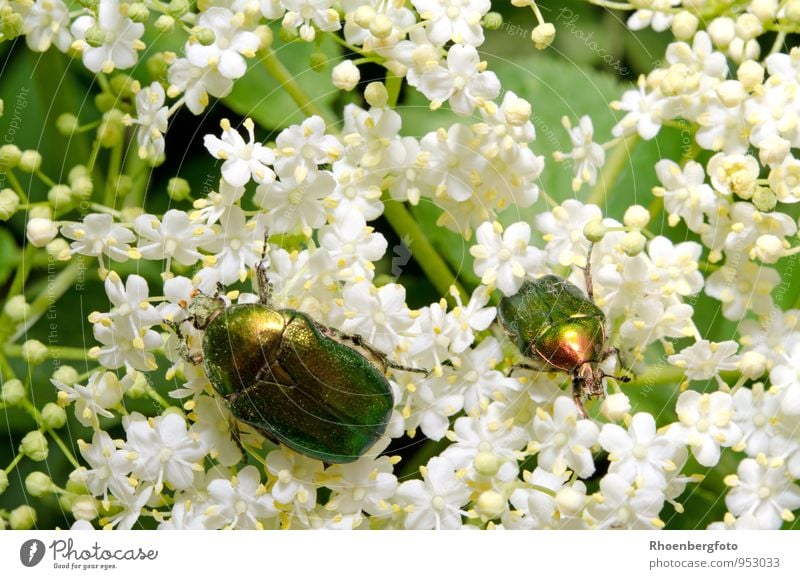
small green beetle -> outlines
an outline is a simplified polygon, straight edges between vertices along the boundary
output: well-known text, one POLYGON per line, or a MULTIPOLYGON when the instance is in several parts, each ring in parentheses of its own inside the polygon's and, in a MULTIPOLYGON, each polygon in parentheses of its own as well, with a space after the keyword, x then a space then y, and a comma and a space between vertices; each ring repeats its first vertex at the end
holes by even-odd
MULTIPOLYGON (((501 299, 498 310, 498 318, 505 331, 516 344, 523 355, 543 363, 541 368, 524 364, 519 365, 526 368, 566 372, 572 375, 574 400, 582 417, 588 416, 583 405, 583 399, 604 396, 603 379, 607 376, 598 365, 612 355, 620 355, 615 347, 606 347, 605 315, 593 300, 592 281, 588 260, 585 273, 588 297, 578 287, 566 280, 554 275, 546 275, 534 281, 525 281, 516 295, 501 299)), ((625 383, 631 379, 626 376, 612 377, 625 383)))
POLYGON ((391 387, 385 375, 386 367, 392 367, 408 371, 425 372, 389 362, 383 354, 356 336, 343 334, 320 324, 304 313, 289 309, 274 309, 270 303, 271 290, 262 262, 257 269, 260 302, 227 306, 222 299, 199 295, 188 305, 189 319, 198 329, 205 331, 202 343, 202 357, 190 358, 193 363, 202 364, 212 386, 226 401, 235 418, 253 427, 268 438, 307 456, 330 463, 345 463, 355 461, 373 446, 385 432, 394 404, 391 387), (355 347, 344 345, 347 340, 355 347))

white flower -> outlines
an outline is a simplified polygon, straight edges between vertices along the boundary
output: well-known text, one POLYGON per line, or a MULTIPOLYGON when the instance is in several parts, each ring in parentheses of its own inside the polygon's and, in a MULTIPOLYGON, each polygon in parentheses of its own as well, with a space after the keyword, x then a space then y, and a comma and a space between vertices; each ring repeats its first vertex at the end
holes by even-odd
POLYGON ((138 250, 145 259, 159 260, 163 259, 167 260, 166 270, 169 271, 172 258, 182 265, 194 265, 203 255, 196 250, 198 246, 208 241, 210 233, 204 226, 192 222, 184 211, 173 209, 165 213, 162 220, 151 214, 140 215, 134 222, 134 229, 140 236, 138 250))
POLYGON ((543 251, 528 245, 531 234, 530 226, 523 221, 511 225, 504 231, 499 223, 484 222, 476 231, 477 244, 470 247, 470 254, 475 257, 474 268, 476 275, 481 276, 481 283, 485 285, 495 285, 507 296, 513 295, 518 291, 526 277, 533 277, 544 270, 545 255, 543 251))
POLYGON ((454 44, 448 51, 446 68, 440 65, 419 76, 416 87, 431 101, 431 108, 436 109, 449 100, 450 108, 459 115, 470 115, 475 107, 484 108, 487 102, 497 97, 500 91, 500 82, 494 73, 485 70, 486 64, 480 61, 478 53, 474 46, 465 46, 461 44, 454 44))
POLYGON ((545 248, 548 258, 548 263, 566 266, 575 264, 581 266, 585 265, 590 243, 583 234, 584 227, 588 223, 602 218, 602 211, 594 204, 585 205, 576 199, 569 199, 550 211, 536 215, 534 223, 537 229, 544 234, 544 239, 547 243, 545 248))
POLYGON ((565 484, 565 478, 538 467, 531 473, 525 472, 525 482, 533 486, 530 488, 524 487, 515 489, 508 500, 515 510, 504 513, 502 520, 505 528, 534 530, 545 529, 585 529, 587 524, 580 518, 587 498, 585 484, 581 481, 576 481, 571 485, 565 484))
POLYGON ((770 441, 775 435, 774 423, 779 412, 781 400, 777 388, 771 388, 766 391, 762 382, 756 382, 749 388, 742 387, 733 394, 734 410, 733 419, 744 435, 741 442, 745 445, 745 450, 749 457, 753 457, 761 453, 768 453, 770 441))
POLYGON ((92 312, 89 317, 89 321, 93 323, 111 321, 123 325, 128 325, 132 333, 136 333, 161 322, 163 317, 149 301, 149 288, 146 280, 135 274, 128 276, 124 285, 118 273, 111 271, 104 282, 105 291, 112 305, 111 311, 107 313, 92 312))
POLYGON ((161 335, 156 331, 143 328, 133 332, 129 320, 115 320, 105 317, 93 325, 93 334, 96 340, 101 343, 103 347, 95 346, 89 350, 89 356, 97 359, 105 368, 114 369, 125 366, 144 371, 151 371, 156 369, 157 365, 152 351, 161 346, 163 342, 161 335))
POLYGON ((720 459, 720 447, 732 447, 742 439, 742 432, 733 420, 733 399, 729 394, 719 391, 708 394, 701 394, 695 391, 689 390, 681 394, 676 404, 676 410, 679 422, 671 424, 666 434, 680 443, 689 445, 697 461, 704 466, 714 466, 720 459))
POLYGON ((769 186, 776 195, 779 202, 784 203, 795 203, 800 202, 800 160, 791 156, 786 158, 783 162, 772 169, 769 174, 769 186))
POLYGON ((414 321, 405 302, 406 296, 405 288, 398 284, 389 284, 376 288, 366 281, 347 285, 342 292, 344 320, 340 324, 341 330, 348 333, 356 333, 379 350, 390 355, 400 342, 401 333, 409 329, 414 321))
POLYGON ((223 131, 221 138, 208 134, 204 136, 204 145, 213 157, 224 161, 221 169, 222 175, 226 182, 235 187, 241 187, 248 183, 251 178, 259 184, 271 183, 274 179, 274 173, 267 165, 274 163, 274 154, 272 150, 255 141, 253 119, 247 118, 243 123, 250 139, 246 143, 239 132, 231 127, 230 121, 223 119, 220 124, 223 131))
POLYGON ((616 110, 622 110, 628 113, 612 130, 612 134, 616 137, 627 135, 637 132, 644 139, 649 140, 655 137, 660 130, 662 122, 665 117, 669 118, 670 114, 666 99, 656 91, 646 92, 647 87, 644 76, 639 78, 638 89, 626 91, 622 96, 622 100, 613 102, 611 106, 616 110))
POLYGON ((339 279, 356 281, 371 280, 374 275, 374 264, 385 254, 388 243, 383 235, 375 232, 374 228, 367 226, 363 215, 359 212, 349 212, 318 231, 318 238, 320 247, 326 249, 336 264, 339 279))
POLYGON ((705 293, 721 301, 723 317, 733 320, 741 320, 747 310, 751 310, 755 313, 761 315, 769 314, 773 307, 773 301, 771 295, 772 290, 781 283, 780 274, 774 269, 743 258, 733 259, 734 266, 725 264, 706 278, 705 293))
POLYGON ((263 529, 265 520, 273 518, 277 512, 273 498, 266 490, 260 479, 260 473, 256 467, 247 465, 231 478, 219 478, 210 482, 207 489, 209 506, 205 513, 209 520, 209 525, 217 528, 223 525, 227 528, 248 530, 263 529))
POLYGON ((268 212, 261 216, 270 233, 291 233, 299 230, 310 238, 313 229, 323 226, 326 219, 325 202, 333 193, 336 188, 336 182, 330 171, 319 171, 316 175, 299 182, 292 176, 258 186, 253 200, 268 212))
POLYGON ((67 52, 72 42, 72 36, 70 32, 70 21, 69 10, 62 0, 37 0, 31 6, 29 11, 25 18, 23 30, 28 47, 32 50, 38 52, 46 52, 53 43, 61 52, 67 52))
POLYGON ((122 400, 124 394, 132 385, 134 381, 133 374, 128 374, 120 381, 113 372, 92 372, 85 386, 78 384, 70 386, 51 378, 51 383, 59 389, 58 400, 63 405, 75 402, 75 416, 81 424, 99 429, 99 421, 98 416, 113 418, 113 414, 106 409, 116 407, 122 400))
POLYGON ((289 30, 299 28, 300 37, 307 42, 314 41, 315 33, 312 23, 320 30, 329 32, 339 30, 341 26, 338 13, 333 8, 334 0, 283 0, 283 4, 287 10, 283 17, 282 26, 289 30))
POLYGON ((209 225, 219 221, 223 214, 233 206, 245 194, 245 187, 236 187, 229 184, 223 179, 221 179, 218 186, 218 191, 212 191, 204 198, 195 200, 193 206, 198 210, 190 215, 191 221, 204 221, 209 225))
POLYGON ((736 370, 738 344, 730 340, 718 343, 705 340, 699 340, 694 344, 685 348, 678 354, 669 356, 668 361, 672 364, 685 370, 686 376, 689 380, 707 380, 711 378, 716 378, 721 382, 720 371, 736 370))
POLYGON ((673 459, 675 452, 675 445, 673 441, 656 433, 655 419, 648 413, 641 412, 634 415, 627 431, 615 424, 604 424, 599 436, 599 442, 604 449, 609 452, 610 473, 616 473, 632 484, 636 482, 639 486, 651 486, 662 490, 666 485, 665 471, 677 469, 673 459))
POLYGON ((138 59, 137 50, 144 49, 144 44, 139 40, 145 29, 144 24, 134 22, 125 16, 118 0, 100 0, 97 19, 92 15, 81 16, 73 22, 71 30, 82 53, 83 64, 91 71, 95 73, 103 72, 108 74, 117 69, 126 69, 135 65, 138 59), (91 27, 94 31, 98 29, 104 34, 104 41, 98 46, 91 46, 84 38, 91 27))
POLYGON ((699 269, 699 262, 703 247, 697 242, 686 242, 675 244, 664 236, 658 236, 648 241, 648 253, 656 269, 652 274, 658 278, 653 280, 659 284, 661 296, 668 296, 674 293, 685 296, 697 294, 703 287, 704 279, 699 269))
POLYGON ((532 425, 534 440, 530 443, 531 449, 538 452, 539 465, 557 475, 563 474, 567 469, 573 470, 578 477, 585 478, 591 475, 595 470, 595 466, 590 448, 598 441, 599 428, 593 421, 579 418, 578 410, 574 402, 566 396, 560 396, 554 403, 552 416, 539 407, 532 425))
POLYGON ((151 481, 155 483, 157 492, 161 492, 163 483, 167 483, 178 489, 186 489, 191 486, 195 472, 202 471, 201 460, 206 452, 196 435, 192 435, 187 429, 185 419, 177 414, 171 413, 148 419, 138 413, 133 413, 123 421, 127 436, 123 449, 129 451, 129 459, 133 464, 132 475, 141 481, 151 481))
POLYGON ((282 177, 292 175, 298 182, 302 182, 308 174, 316 173, 319 165, 329 164, 339 159, 343 151, 342 145, 335 136, 325 134, 326 128, 324 120, 318 116, 313 116, 304 120, 301 125, 293 125, 281 131, 276 140, 275 152, 276 158, 274 165, 277 173, 282 177))
POLYGON ((125 451, 119 449, 117 445, 107 432, 98 429, 93 436, 91 445, 79 439, 78 446, 81 454, 91 468, 87 470, 76 471, 85 482, 88 490, 95 496, 102 496, 104 501, 108 501, 108 493, 119 496, 133 491, 128 476, 133 466, 125 451))
POLYGON ((165 91, 159 82, 153 82, 150 86, 143 89, 136 95, 136 105, 137 117, 133 122, 139 125, 137 133, 137 141, 139 146, 138 153, 139 157, 143 159, 147 158, 158 159, 164 154, 165 146, 164 134, 168 127, 168 107, 164 106, 165 98, 165 91))
POLYGON ((458 202, 466 201, 474 195, 474 183, 479 182, 487 164, 487 160, 473 147, 477 136, 471 128, 455 122, 446 132, 443 128, 427 134, 420 141, 421 152, 417 155, 415 165, 419 165, 424 180, 434 188, 436 197, 446 196, 458 202))
POLYGON ((189 417, 194 421, 189 432, 198 434, 203 447, 208 449, 209 456, 224 466, 232 466, 242 459, 242 453, 231 433, 231 424, 232 418, 223 401, 216 397, 201 395, 197 399, 189 417))
POLYGON ((711 158, 707 165, 707 171, 712 185, 720 194, 727 195, 735 194, 741 198, 747 199, 751 197, 758 178, 760 169, 758 161, 750 155, 718 153, 711 158))
POLYGON ((453 353, 461 353, 472 344, 475 338, 475 332, 480 332, 488 328, 494 320, 496 315, 496 307, 486 307, 490 299, 489 287, 480 285, 475 289, 466 306, 462 302, 460 294, 455 287, 450 287, 450 293, 456 304, 452 311, 448 313, 447 333, 450 341, 449 348, 453 353))
POLYGON ((361 79, 361 75, 357 66, 349 59, 345 59, 332 68, 331 75, 332 84, 338 89, 346 91, 351 91, 357 86, 361 79))
POLYGON ((705 175, 702 165, 694 161, 687 162, 683 169, 673 161, 667 159, 663 159, 656 164, 656 172, 663 187, 654 187, 653 194, 664 198, 664 206, 669 215, 669 223, 675 226, 681 217, 690 229, 696 232, 700 231, 704 221, 704 216, 717 210, 717 198, 713 190, 708 184, 704 183, 705 175))
POLYGON ((557 153, 556 160, 573 159, 573 177, 572 185, 573 191, 578 191, 585 182, 592 186, 596 183, 598 170, 605 164, 605 152, 602 145, 593 142, 593 125, 591 119, 587 114, 581 117, 578 127, 573 128, 567 116, 562 119, 562 123, 569 133, 573 148, 570 153, 557 153))
POLYGON ((796 415, 800 414, 800 342, 795 342, 787 353, 784 353, 772 369, 770 373, 770 379, 779 397, 782 411, 790 415, 796 415))
POLYGON ((260 259, 263 237, 255 235, 255 220, 247 224, 244 212, 238 205, 232 205, 221 218, 220 223, 221 230, 217 231, 212 241, 204 246, 207 250, 215 252, 214 268, 218 269, 220 282, 227 285, 237 281, 244 282, 248 274, 256 265, 260 259))
POLYGON ((218 98, 223 98, 231 92, 234 81, 222 75, 214 66, 200 67, 195 66, 185 58, 179 58, 170 65, 167 73, 170 84, 169 95, 173 97, 184 92, 185 102, 190 111, 196 115, 202 114, 209 102, 209 95, 218 98))
POLYGON ((462 526, 462 508, 467 502, 471 492, 468 486, 456 477, 455 468, 446 458, 433 457, 423 471, 423 480, 413 480, 402 483, 397 490, 397 498, 408 506, 406 508, 408 513, 405 520, 405 528, 418 530, 433 529, 437 530, 458 529, 462 526))
POLYGON ((680 4, 680 0, 648 0, 641 4, 648 8, 636 10, 628 19, 627 24, 631 30, 640 30, 649 27, 656 31, 663 31, 667 29, 672 22, 674 15, 671 10, 673 6, 680 4))
MULTIPOLYGON (((395 493, 398 486, 397 478, 392 472, 392 459, 386 456, 377 457, 365 456, 352 463, 332 465, 325 473, 325 486, 333 491, 326 509, 346 515, 358 513, 362 510, 371 515, 387 514, 390 510, 389 500, 395 493)), ((373 447, 370 454, 381 452, 382 449, 373 447)))
POLYGON ((732 487, 726 497, 726 505, 734 516, 753 515, 761 529, 779 529, 783 522, 795 520, 792 512, 800 507, 800 487, 792 483, 792 479, 786 469, 785 463, 781 460, 770 460, 763 454, 754 459, 748 457, 740 462, 736 475, 731 475, 725 478, 726 484, 732 487))
POLYGON ((286 505, 294 505, 294 508, 303 511, 312 509, 316 503, 317 493, 317 481, 323 470, 322 462, 301 455, 282 446, 277 450, 270 452, 266 458, 266 466, 268 473, 277 479, 271 490, 273 498, 279 503, 286 505))
POLYGON ((664 493, 656 488, 635 486, 618 474, 608 473, 600 482, 600 489, 599 496, 593 496, 588 507, 588 518, 591 528, 606 529, 611 528, 620 529, 654 529, 664 527, 658 516, 665 501, 664 493))
POLYGON ((484 37, 481 20, 491 7, 490 0, 470 0, 459 2, 453 2, 449 0, 412 0, 412 4, 423 19, 428 20, 427 33, 428 37, 433 44, 441 46, 451 40, 455 43, 473 46, 478 46, 483 43, 484 37))
POLYGON ((112 216, 108 214, 92 213, 85 216, 82 223, 67 223, 61 227, 61 234, 70 239, 76 240, 70 244, 71 252, 89 256, 96 256, 101 258, 101 269, 105 269, 101 256, 105 255, 116 261, 123 262, 137 255, 131 248, 129 244, 135 240, 136 236, 127 228, 120 224, 115 224, 112 216))
POLYGON ((212 30, 215 36, 214 42, 208 45, 204 45, 199 42, 188 42, 186 46, 186 55, 189 62, 196 67, 203 68, 213 68, 226 78, 234 80, 240 78, 245 74, 247 67, 244 57, 250 58, 254 56, 260 45, 260 40, 254 32, 247 30, 241 30, 245 17, 244 13, 240 12, 236 14, 225 8, 213 6, 200 13, 197 23, 198 26, 212 30))

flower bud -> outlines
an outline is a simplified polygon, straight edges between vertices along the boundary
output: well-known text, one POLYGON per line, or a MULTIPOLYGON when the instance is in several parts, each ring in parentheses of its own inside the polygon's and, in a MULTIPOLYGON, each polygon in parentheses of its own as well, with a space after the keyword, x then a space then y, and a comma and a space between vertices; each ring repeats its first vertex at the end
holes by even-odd
POLYGON ((391 35, 393 28, 393 22, 384 14, 378 14, 372 21, 369 26, 370 31, 376 38, 385 39, 391 35))
POLYGON ((182 201, 188 199, 191 193, 191 187, 187 180, 179 177, 174 177, 169 179, 167 187, 167 192, 171 199, 175 201, 182 201))
POLYGON ((199 43, 204 46, 209 46, 215 42, 216 36, 214 30, 210 28, 206 27, 195 27, 192 31, 192 35, 196 38, 199 43))
POLYGON ((74 517, 78 520, 92 520, 98 517, 97 500, 90 495, 82 495, 74 500, 71 506, 71 511, 74 517))
POLYGON ((53 239, 55 238, 58 232, 58 228, 52 220, 48 218, 33 218, 28 221, 26 229, 26 235, 29 242, 36 247, 43 247, 53 239))
POLYGON ((758 237, 754 246, 750 252, 750 259, 759 259, 761 262, 770 264, 775 263, 785 255, 785 249, 783 241, 777 236, 770 234, 765 234, 758 237))
POLYGON ((487 13, 484 17, 483 21, 483 25, 484 29, 489 30, 497 30, 502 26, 503 22, 503 18, 501 13, 493 11, 487 13))
POLYGON ((631 231, 626 233, 622 240, 621 245, 623 251, 629 256, 633 257, 640 254, 645 249, 646 239, 639 231, 631 231))
POLYGON ((388 94, 386 88, 383 83, 375 81, 368 84, 364 93, 365 98, 368 104, 373 107, 382 108, 386 106, 388 99, 388 94))
POLYGON ((65 239, 57 237, 46 245, 45 249, 48 255, 54 259, 62 261, 70 260, 70 245, 65 239))
POLYGON ((37 515, 35 510, 33 507, 26 505, 22 505, 11 512, 9 516, 9 524, 13 530, 29 530, 35 526, 37 519, 37 515))
POLYGON ((614 422, 622 420, 631 410, 631 405, 628 396, 623 393, 615 393, 607 396, 602 402, 600 410, 601 414, 609 420, 614 422))
POLYGON ((19 161, 19 165, 20 170, 30 173, 34 172, 40 169, 42 162, 42 156, 38 151, 30 149, 22 152, 19 161))
POLYGON ((24 400, 26 396, 26 391, 22 382, 17 379, 12 379, 3 383, 2 387, 0 390, 0 401, 10 407, 16 406, 24 400))
POLYGON ((86 31, 84 37, 85 40, 88 45, 95 48, 102 46, 106 41, 106 32, 98 25, 96 24, 89 27, 86 31))
POLYGON ((771 134, 762 140, 759 144, 759 159, 762 165, 779 165, 788 155, 792 144, 787 140, 775 134, 771 134))
POLYGON ((268 26, 263 25, 256 28, 255 32, 259 39, 259 49, 266 49, 271 47, 273 43, 274 39, 274 35, 272 31, 268 26))
POLYGON ((603 223, 601 219, 595 219, 588 222, 584 227, 583 233, 587 240, 594 243, 601 241, 604 237, 607 231, 606 227, 603 223))
POLYGON ((750 6, 750 11, 763 22, 771 21, 775 19, 778 11, 778 0, 753 0, 750 6))
POLYGON ((363 5, 356 9, 353 15, 353 20, 360 28, 369 28, 370 24, 376 16, 376 13, 373 7, 369 5, 363 5))
POLYGON ((0 191, 0 221, 5 221, 11 218, 16 212, 19 206, 19 197, 13 190, 6 188, 1 190, 0 191))
POLYGON ((738 17, 735 24, 735 28, 737 37, 745 41, 748 41, 757 37, 763 32, 763 27, 762 23, 757 16, 751 13, 744 13, 738 17))
POLYGON ((777 196, 772 190, 766 187, 758 187, 752 197, 752 202, 759 211, 764 212, 769 212, 773 210, 777 203, 777 196))
POLYGON ((760 45, 756 39, 745 41, 737 37, 732 40, 727 50, 727 53, 731 60, 738 64, 747 60, 758 60, 760 53, 760 45))
POLYGON ((48 475, 39 471, 33 471, 25 478, 25 488, 30 495, 34 497, 41 497, 49 493, 54 491, 55 487, 52 481, 48 475))
POLYGON ((719 48, 723 49, 727 48, 730 43, 734 38, 736 34, 735 23, 731 18, 725 17, 719 17, 710 22, 707 29, 708 33, 712 40, 719 48))
POLYGON ((8 299, 3 310, 5 314, 12 322, 19 323, 24 321, 31 314, 31 306, 26 301, 24 295, 17 295, 8 299))
POLYGON ((66 423, 67 418, 66 411, 60 406, 52 402, 48 402, 42 409, 40 413, 41 423, 44 428, 49 430, 62 428, 66 423))
POLYGON ((644 207, 640 205, 633 205, 628 208, 625 213, 623 218, 623 222, 626 226, 641 230, 647 226, 651 217, 648 210, 644 207))
POLYGON ((1 118, 4 114, 4 102, 2 98, 0 98, 0 116, 1 118))
POLYGON ((163 34, 168 34, 174 31, 175 24, 175 20, 173 17, 166 14, 163 14, 157 18, 154 25, 157 31, 163 34))
POLYGON ((19 449, 20 452, 34 461, 42 461, 46 459, 48 455, 48 442, 43 433, 38 430, 34 430, 27 433, 21 442, 19 449))
POLYGON ((70 113, 63 113, 57 118, 56 123, 57 130, 64 136, 71 136, 79 127, 79 121, 77 117, 70 113))
POLYGON ((699 19, 692 13, 687 10, 683 10, 674 16, 671 26, 674 34, 679 40, 688 40, 692 38, 697 30, 699 19))
POLYGON ((504 512, 507 507, 507 501, 501 494, 493 490, 487 490, 480 494, 475 504, 475 511, 483 518, 489 520, 497 518, 504 512))
POLYGON ((497 456, 491 452, 479 452, 475 457, 473 463, 477 472, 481 475, 490 477, 496 475, 499 470, 501 463, 497 456))
POLYGON ((0 469, 0 495, 2 495, 8 487, 9 485, 8 477, 4 469, 0 469))
POLYGON ((567 516, 577 516, 584 508, 586 499, 586 495, 580 492, 573 487, 566 486, 560 489, 556 494, 556 503, 560 513, 567 516))
POLYGON ((125 74, 121 73, 119 74, 115 74, 110 80, 109 86, 112 92, 120 98, 132 98, 141 88, 140 83, 135 79, 125 74))
POLYGON ((122 121, 123 113, 117 109, 113 108, 104 113, 102 121, 98 129, 98 137, 102 146, 107 148, 111 148, 117 144, 121 143, 125 133, 125 128, 122 121))
POLYGON ((189 11, 190 6, 188 0, 171 0, 167 6, 167 13, 174 18, 179 18, 184 15, 189 11))
POLYGON ((135 374, 133 383, 129 389, 125 392, 125 396, 134 399, 138 399, 147 397, 149 384, 145 375, 141 372, 136 372, 135 374))
POLYGON ((357 66, 350 60, 344 60, 344 61, 335 66, 332 71, 332 82, 335 87, 346 91, 350 91, 354 89, 360 80, 360 72, 357 66))
POLYGON ((142 23, 146 23, 149 18, 150 14, 149 10, 145 4, 140 2, 129 4, 128 9, 128 16, 133 22, 142 23))
POLYGON ((533 30, 531 36, 533 42, 536 48, 540 50, 547 48, 554 40, 556 32, 554 25, 551 23, 543 23, 536 26, 533 30))
POLYGON ((717 95, 724 106, 732 108, 742 103, 747 97, 747 92, 741 82, 737 80, 727 80, 722 82, 717 86, 716 91, 717 95))
POLYGON ((31 339, 23 343, 22 348, 22 356, 30 366, 35 366, 41 364, 47 359, 49 350, 43 343, 35 339, 31 339))
POLYGON ((18 166, 22 154, 18 146, 11 144, 7 144, 0 146, 0 168, 7 170, 8 169, 12 169, 18 166))
POLYGON ((745 352, 737 363, 737 367, 742 374, 742 375, 751 380, 755 380, 763 376, 767 369, 767 360, 765 356, 759 352, 751 350, 745 352))
POLYGON ((154 79, 165 79, 169 64, 164 52, 158 52, 150 56, 146 61, 146 65, 149 76, 154 79))
POLYGON ((73 386, 78 383, 79 375, 76 369, 67 365, 61 365, 52 373, 52 379, 60 382, 68 386, 73 386))
POLYGON ((72 189, 67 185, 59 184, 52 187, 48 190, 47 197, 48 201, 57 209, 69 204, 72 200, 72 189))
POLYGON ((532 111, 530 102, 523 98, 507 98, 504 101, 504 119, 509 125, 519 127, 530 121, 532 111))
POLYGON ((76 178, 71 184, 71 189, 73 196, 77 199, 88 199, 91 195, 93 191, 93 183, 91 177, 87 176, 76 178))
POLYGON ((785 15, 788 21, 796 21, 800 20, 800 0, 788 0, 785 5, 785 15))

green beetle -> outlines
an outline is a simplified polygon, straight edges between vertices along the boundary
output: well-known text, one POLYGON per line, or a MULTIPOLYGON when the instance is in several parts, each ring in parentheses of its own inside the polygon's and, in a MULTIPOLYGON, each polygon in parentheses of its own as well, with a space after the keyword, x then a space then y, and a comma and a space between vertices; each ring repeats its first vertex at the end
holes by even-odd
POLYGON ((227 306, 222 299, 199 295, 188 305, 189 320, 199 329, 205 331, 202 342, 202 357, 192 357, 191 362, 202 365, 212 386, 226 401, 235 418, 253 427, 268 438, 307 456, 330 463, 345 463, 355 461, 372 447, 385 432, 394 404, 391 387, 385 375, 387 366, 408 371, 425 372, 389 362, 384 355, 356 336, 344 334, 319 324, 306 314, 295 310, 273 308, 270 303, 270 287, 263 267, 260 263, 257 269, 260 302, 227 306))
MULTIPOLYGON (((584 398, 603 397, 604 391, 602 379, 607 376, 598 365, 612 355, 620 355, 615 347, 606 347, 605 314, 593 301, 591 274, 587 263, 585 271, 588 297, 578 287, 566 280, 554 275, 546 275, 534 281, 525 281, 516 295, 501 299, 498 309, 498 318, 505 331, 514 342, 524 356, 542 362, 542 369, 522 363, 521 367, 566 372, 572 376, 573 386, 573 397, 580 413, 587 416, 583 403, 584 398)), ((623 382, 631 380, 627 376, 613 377, 623 382)))

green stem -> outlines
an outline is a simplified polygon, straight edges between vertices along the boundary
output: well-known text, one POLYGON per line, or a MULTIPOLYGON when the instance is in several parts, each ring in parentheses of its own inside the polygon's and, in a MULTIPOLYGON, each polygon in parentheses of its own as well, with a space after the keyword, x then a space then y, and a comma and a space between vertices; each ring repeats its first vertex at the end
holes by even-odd
POLYGON ((70 264, 59 273, 53 280, 49 282, 32 304, 30 313, 26 318, 23 324, 18 327, 11 340, 14 341, 27 332, 49 308, 54 303, 72 287, 80 269, 80 265, 77 260, 73 260, 70 264))
POLYGON ((63 440, 54 430, 48 429, 47 432, 55 441, 71 464, 76 468, 78 468, 81 466, 77 459, 70 449, 68 448, 63 440))
POLYGON ((613 187, 630 158, 631 151, 637 143, 639 138, 638 134, 634 134, 621 140, 614 148, 610 157, 603 169, 602 173, 587 200, 587 204, 593 204, 601 207, 605 206, 606 194, 613 187))
POLYGON ((396 233, 402 237, 408 236, 411 240, 411 251, 414 258, 441 296, 449 296, 449 288, 454 284, 463 299, 468 299, 468 295, 455 276, 448 265, 430 242, 425 233, 407 209, 403 203, 394 201, 384 196, 384 215, 396 233))
POLYGON ((148 396, 161 405, 165 409, 172 407, 173 405, 171 404, 158 393, 152 386, 148 386, 147 389, 148 396))
POLYGON ((35 173, 39 179, 43 182, 49 187, 53 187, 57 184, 40 169, 37 169, 35 173))
POLYGON ((315 115, 320 116, 329 125, 333 124, 333 119, 330 119, 325 113, 309 96, 279 59, 273 50, 267 49, 264 54, 262 62, 267 71, 281 86, 289 95, 306 115, 315 115))
POLYGON ((12 187, 17 194, 20 199, 20 203, 26 204, 29 202, 28 198, 20 182, 15 175, 12 170, 8 170, 6 175, 12 187))
POLYGON ((388 95, 388 99, 387 106, 390 108, 394 108, 398 101, 403 81, 402 77, 387 74, 385 82, 388 95))
MULTIPOLYGON (((51 359, 85 361, 89 359, 86 349, 75 347, 52 346, 48 352, 51 359)), ((9 344, 5 346, 5 354, 10 357, 17 358, 22 357, 22 346, 15 344, 9 344)))
POLYGON ((20 451, 14 458, 8 466, 4 470, 6 474, 10 473, 16 466, 19 463, 23 456, 23 455, 20 451))
POLYGON ((120 140, 112 149, 106 181, 106 185, 104 199, 104 205, 114 208, 116 199, 116 191, 119 180, 122 159, 123 145, 124 141, 120 140))

